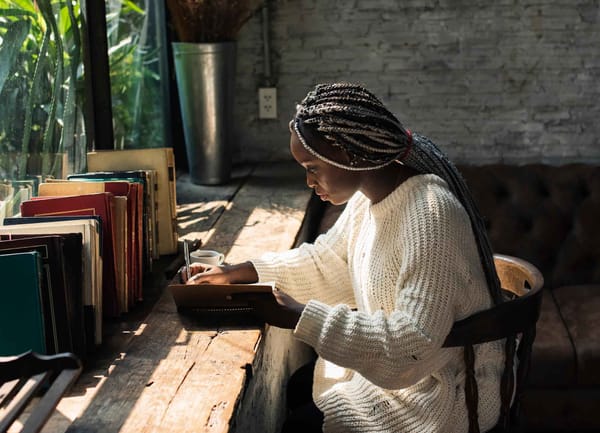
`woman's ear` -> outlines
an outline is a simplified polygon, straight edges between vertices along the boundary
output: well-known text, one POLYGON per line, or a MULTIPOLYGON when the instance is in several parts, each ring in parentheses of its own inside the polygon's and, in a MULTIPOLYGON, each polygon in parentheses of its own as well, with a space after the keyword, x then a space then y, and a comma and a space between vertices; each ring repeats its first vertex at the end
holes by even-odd
POLYGON ((293 119, 291 120, 290 121, 288 125, 290 132, 294 132, 294 121, 293 119))

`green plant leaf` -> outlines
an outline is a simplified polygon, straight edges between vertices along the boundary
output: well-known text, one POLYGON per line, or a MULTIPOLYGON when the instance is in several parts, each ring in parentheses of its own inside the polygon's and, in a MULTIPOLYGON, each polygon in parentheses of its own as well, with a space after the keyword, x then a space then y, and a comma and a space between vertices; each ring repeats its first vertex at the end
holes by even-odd
POLYGON ((34 15, 36 14, 35 5, 34 7, 34 2, 30 0, 9 0, 6 2, 8 7, 9 6, 15 8, 13 9, 18 9, 24 11, 29 12, 34 15))
POLYGON ((68 79, 68 85, 65 96, 64 122, 61 142, 62 148, 57 149, 59 152, 71 149, 73 145, 75 133, 76 109, 76 95, 77 73, 80 57, 81 41, 79 35, 79 30, 77 24, 77 19, 75 12, 71 3, 67 2, 67 17, 69 21, 69 28, 71 29, 73 38, 73 46, 71 52, 71 60, 68 79))
POLYGON ((9 18, 35 17, 35 14, 33 12, 12 8, 0 8, 0 17, 6 18, 11 19, 9 18))
MULTIPOLYGON (((64 53, 63 49, 62 38, 58 30, 58 26, 50 0, 37 0, 38 6, 45 20, 55 37, 54 39, 56 52, 56 63, 54 71, 54 81, 53 90, 51 94, 50 108, 45 130, 44 132, 42 149, 44 154, 48 154, 56 151, 60 144, 55 142, 55 130, 57 115, 58 102, 62 96, 62 90, 64 63, 64 53)), ((50 169, 49 160, 44 160, 42 166, 42 173, 48 173, 50 169)))
POLYGON ((134 1, 128 0, 123 0, 123 5, 124 7, 129 9, 140 14, 144 14, 145 13, 143 9, 142 9, 133 2, 134 1))
POLYGON ((7 79, 17 60, 19 52, 29 32, 30 26, 29 21, 16 21, 8 27, 7 31, 3 38, 2 44, 0 47, 0 71, 0 92, 1 92, 7 79))
POLYGON ((63 36, 66 35, 69 30, 70 25, 69 16, 69 12, 66 6, 64 6, 60 9, 59 13, 58 26, 59 35, 63 36))
POLYGON ((27 100, 25 106, 25 111, 23 133, 19 154, 18 171, 19 175, 26 175, 26 171, 29 149, 32 126, 32 116, 34 105, 34 95, 37 95, 39 89, 42 84, 43 76, 43 71, 46 67, 49 42, 51 33, 48 27, 43 36, 35 63, 32 82, 27 96, 27 100))

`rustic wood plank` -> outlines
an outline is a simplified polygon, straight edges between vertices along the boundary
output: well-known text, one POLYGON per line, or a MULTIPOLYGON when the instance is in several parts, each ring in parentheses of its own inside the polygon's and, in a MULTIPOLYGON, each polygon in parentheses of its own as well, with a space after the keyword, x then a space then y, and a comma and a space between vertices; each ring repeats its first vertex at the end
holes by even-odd
POLYGON ((215 249, 224 253, 228 262, 242 261, 254 257, 268 251, 283 251, 291 247, 300 228, 310 196, 310 190, 305 186, 303 170, 294 162, 265 164, 257 167, 240 190, 227 213, 216 223, 213 235, 206 241, 206 247, 215 249))
POLYGON ((255 348, 261 333, 257 330, 220 330, 217 336, 212 341, 205 352, 199 357, 172 399, 160 426, 171 431, 182 432, 221 432, 228 431, 235 407, 243 390, 246 372, 245 366, 251 363, 255 355, 255 348))
POLYGON ((191 182, 188 174, 184 174, 177 179, 177 199, 178 203, 177 210, 178 231, 181 239, 199 239, 205 242, 212 232, 211 230, 224 211, 229 208, 234 197, 255 168, 249 164, 235 168, 230 181, 226 185, 212 186, 196 185, 191 182))
POLYGON ((180 382, 184 380, 187 371, 194 361, 195 353, 204 351, 216 334, 216 330, 186 330, 186 324, 177 313, 171 298, 166 292, 147 319, 143 330, 133 340, 121 358, 116 360, 102 385, 81 416, 66 431, 80 431, 117 432, 130 417, 136 406, 137 401, 145 394, 150 394, 144 399, 146 403, 141 421, 148 422, 161 417, 169 402, 170 396, 175 393, 180 382), (165 366, 171 367, 165 372, 165 366), (187 335, 193 331, 193 336, 187 335))

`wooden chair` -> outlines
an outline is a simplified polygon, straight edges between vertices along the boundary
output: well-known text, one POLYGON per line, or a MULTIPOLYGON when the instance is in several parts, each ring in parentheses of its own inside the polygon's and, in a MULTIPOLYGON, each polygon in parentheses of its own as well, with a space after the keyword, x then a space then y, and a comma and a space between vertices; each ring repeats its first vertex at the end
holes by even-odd
POLYGON ((467 376, 465 386, 465 393, 469 419, 469 433, 479 433, 477 408, 478 404, 478 393, 474 370, 474 345, 506 338, 505 350, 506 360, 500 388, 501 408, 499 422, 490 432, 499 433, 512 432, 517 426, 520 407, 520 400, 530 364, 531 349, 535 336, 535 327, 539 316, 542 296, 543 276, 535 266, 519 258, 495 254, 494 259, 501 285, 508 298, 506 302, 475 314, 455 323, 445 342, 443 347, 464 347, 464 355, 467 376), (517 366, 515 375, 515 361, 517 366))
POLYGON ((30 351, 14 357, 0 357, 0 433, 6 433, 31 402, 31 412, 27 417, 20 433, 32 433, 41 431, 62 397, 81 373, 82 367, 79 359, 72 354, 65 353, 49 356, 38 355, 30 351), (40 395, 40 391, 44 391, 42 397, 37 401, 32 401, 34 397, 40 395))

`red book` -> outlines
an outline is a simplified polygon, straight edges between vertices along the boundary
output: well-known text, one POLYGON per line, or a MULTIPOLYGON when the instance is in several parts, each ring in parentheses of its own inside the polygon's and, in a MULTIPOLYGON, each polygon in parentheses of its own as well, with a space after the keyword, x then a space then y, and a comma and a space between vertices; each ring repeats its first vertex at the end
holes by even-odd
POLYGON ((117 215, 113 215, 113 243, 115 247, 115 265, 117 270, 117 291, 123 295, 119 298, 121 311, 127 311, 129 306, 133 306, 138 301, 142 299, 143 228, 142 209, 143 192, 140 184, 124 179, 116 179, 94 177, 86 179, 85 174, 73 175, 67 180, 50 180, 39 185, 39 196, 49 197, 90 194, 102 192, 110 192, 116 197, 126 197, 127 216, 125 232, 120 231, 124 228, 118 225, 119 221, 117 215), (120 246, 121 242, 125 242, 126 246, 120 246), (123 262, 126 269, 122 269, 123 262))
POLYGON ((129 306, 133 306, 138 301, 142 299, 142 253, 141 249, 142 225, 142 216, 139 210, 141 207, 141 191, 138 192, 139 185, 131 182, 121 181, 104 181, 105 190, 112 193, 117 196, 123 196, 127 197, 127 262, 128 298, 129 306))
POLYGON ((73 196, 53 197, 40 197, 21 203, 21 213, 23 217, 48 216, 87 215, 99 216, 102 222, 102 259, 103 265, 102 300, 103 304, 102 309, 105 314, 112 316, 117 316, 119 312, 116 285, 116 276, 112 220, 112 193, 105 192, 73 196))

